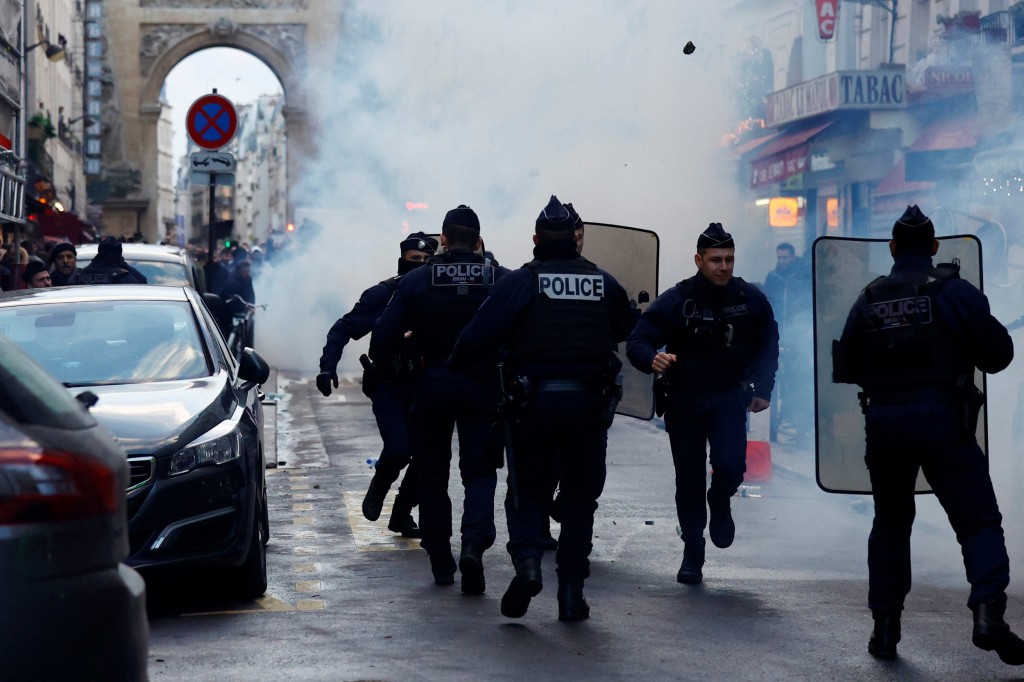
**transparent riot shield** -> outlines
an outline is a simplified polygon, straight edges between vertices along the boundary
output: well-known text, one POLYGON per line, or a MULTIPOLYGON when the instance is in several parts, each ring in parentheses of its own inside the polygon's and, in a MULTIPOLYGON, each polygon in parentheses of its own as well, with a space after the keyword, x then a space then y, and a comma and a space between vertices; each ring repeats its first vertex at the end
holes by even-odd
MULTIPOLYGON (((655 231, 598 223, 585 223, 583 256, 612 275, 625 289, 633 306, 643 312, 657 296, 659 252, 659 240, 655 231)), ((617 410, 618 414, 648 420, 654 417, 653 375, 643 373, 633 368, 625 356, 625 343, 618 345, 615 352, 623 364, 622 373, 623 396, 617 410)))
MULTIPOLYGON (((871 494, 870 478, 864 461, 865 449, 864 419, 858 398, 859 386, 832 382, 832 342, 840 338, 850 311, 864 287, 879 276, 889 274, 893 263, 887 240, 822 237, 814 241, 812 255, 813 271, 816 437, 816 467, 818 487, 829 493, 871 494)), ((981 288, 982 278, 980 242, 973 236, 939 237, 940 247, 932 263, 960 262, 960 277, 981 288)), ((977 440, 983 451, 987 452, 987 419, 984 407, 978 421, 977 440)), ((916 492, 931 492, 924 476, 919 475, 916 492)), ((985 375, 978 371, 974 382, 980 390, 985 391, 985 375)))

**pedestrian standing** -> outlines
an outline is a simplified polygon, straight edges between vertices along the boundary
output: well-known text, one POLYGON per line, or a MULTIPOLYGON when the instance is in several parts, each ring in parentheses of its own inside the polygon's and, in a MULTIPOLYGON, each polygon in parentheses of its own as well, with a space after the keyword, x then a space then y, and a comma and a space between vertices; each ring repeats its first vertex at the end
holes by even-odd
POLYGON ((778 331, 769 302, 759 289, 734 276, 735 242, 719 223, 712 223, 699 237, 694 261, 699 272, 660 295, 642 315, 628 341, 627 354, 630 361, 640 372, 660 374, 659 394, 675 469, 675 502, 685 553, 676 579, 683 584, 701 583, 705 558, 705 526, 715 547, 728 548, 734 540, 735 526, 729 501, 742 482, 746 467, 746 413, 768 409, 778 363, 778 331), (712 470, 711 485, 707 485, 708 445, 712 470))
MULTIPOLYGON (((412 509, 418 505, 415 466, 411 461, 411 447, 408 421, 413 392, 413 375, 418 363, 407 344, 403 344, 400 351, 383 363, 364 371, 363 389, 372 402, 372 408, 383 444, 371 481, 361 506, 363 517, 375 522, 380 516, 387 493, 404 468, 408 465, 394 502, 388 528, 407 537, 420 537, 419 529, 411 514, 412 509)), ((347 342, 362 338, 373 330, 373 326, 391 300, 402 277, 425 263, 436 252, 437 240, 420 232, 411 234, 401 242, 397 275, 382 281, 364 291, 352 310, 336 321, 329 331, 320 361, 320 372, 316 378, 317 387, 325 397, 338 385, 337 366, 347 342)))
POLYGON ((618 396, 616 378, 622 365, 613 354, 613 344, 626 340, 635 320, 625 289, 609 274, 577 254, 573 217, 554 195, 535 221, 534 260, 502 279, 457 341, 451 362, 453 367, 471 369, 501 349, 501 361, 514 385, 510 420, 511 442, 508 493, 505 504, 509 535, 508 550, 516 572, 501 601, 502 615, 521 618, 543 586, 541 567, 553 482, 560 480, 559 509, 561 531, 556 554, 559 620, 574 621, 589 617, 589 606, 582 593, 592 549, 594 515, 605 481, 607 432, 618 396))
POLYGON ((52 279, 50 274, 43 263, 36 261, 30 261, 22 272, 21 277, 27 288, 47 288, 52 287, 52 279))
POLYGON ((868 544, 869 589, 868 600, 875 624, 867 649, 877 658, 894 658, 901 635, 900 616, 911 585, 910 535, 915 514, 915 484, 921 470, 947 514, 961 548, 971 592, 967 604, 973 613, 973 644, 985 650, 994 650, 1006 664, 1024 665, 1024 644, 1004 621, 1010 568, 998 506, 984 454, 976 441, 977 420, 983 399, 974 382, 975 369, 988 373, 1003 371, 1013 359, 1013 343, 1005 327, 991 315, 987 297, 958 275, 957 267, 933 267, 932 258, 939 250, 932 223, 915 204, 894 223, 889 249, 894 261, 890 274, 877 279, 864 288, 850 312, 834 358, 834 381, 860 385, 865 419, 866 445, 865 461, 870 475, 875 513, 868 544))
POLYGON ((807 444, 814 436, 813 381, 813 364, 806 361, 812 354, 813 339, 812 326, 813 309, 810 265, 806 260, 798 257, 792 244, 784 242, 776 246, 777 266, 766 275, 763 288, 771 305, 779 328, 781 365, 773 398, 776 409, 781 405, 780 417, 793 428, 792 443, 807 444))
POLYGON ((77 251, 74 245, 68 242, 63 242, 58 244, 52 249, 49 259, 51 267, 52 286, 63 286, 77 284, 81 269, 77 267, 77 251))
POLYGON ((452 371, 444 366, 458 336, 500 277, 508 271, 476 253, 481 247, 479 218, 470 207, 462 205, 446 213, 439 240, 445 252, 401 278, 393 300, 379 319, 371 337, 369 358, 378 366, 400 351, 408 331, 422 359, 415 385, 410 421, 420 500, 421 543, 429 557, 435 585, 453 585, 456 563, 451 553, 452 507, 448 489, 452 433, 457 426, 459 443, 459 468, 465 495, 461 529, 462 542, 458 568, 461 573, 461 591, 467 594, 481 594, 486 590, 482 555, 495 541, 494 498, 496 483, 496 464, 486 443, 494 422, 497 390, 478 378, 452 371))

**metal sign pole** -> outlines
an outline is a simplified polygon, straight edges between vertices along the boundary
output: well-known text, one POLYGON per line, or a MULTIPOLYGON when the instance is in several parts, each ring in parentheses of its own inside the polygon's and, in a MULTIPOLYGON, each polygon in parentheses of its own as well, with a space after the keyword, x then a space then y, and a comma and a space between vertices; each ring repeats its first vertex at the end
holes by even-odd
POLYGON ((215 199, 216 177, 215 173, 209 174, 209 199, 208 222, 208 258, 206 266, 207 268, 207 288, 213 283, 216 253, 216 236, 214 224, 215 218, 215 199))

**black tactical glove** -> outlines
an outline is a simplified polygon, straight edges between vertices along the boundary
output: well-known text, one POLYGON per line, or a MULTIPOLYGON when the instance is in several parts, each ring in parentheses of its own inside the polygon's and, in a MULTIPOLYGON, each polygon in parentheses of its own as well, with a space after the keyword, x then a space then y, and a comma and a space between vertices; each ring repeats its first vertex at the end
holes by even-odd
POLYGON ((316 385, 319 391, 326 397, 331 395, 332 389, 332 382, 334 388, 338 388, 339 382, 336 372, 332 371, 329 372, 325 371, 319 373, 316 377, 316 385))

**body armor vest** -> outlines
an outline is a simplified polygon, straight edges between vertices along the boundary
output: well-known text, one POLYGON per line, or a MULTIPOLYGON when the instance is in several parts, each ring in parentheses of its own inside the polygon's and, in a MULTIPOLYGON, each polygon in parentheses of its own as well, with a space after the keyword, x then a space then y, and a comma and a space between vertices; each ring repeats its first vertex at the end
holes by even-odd
POLYGON ((508 347, 508 360, 513 364, 525 361, 564 361, 576 364, 607 362, 611 356, 611 327, 604 289, 605 283, 604 275, 597 266, 581 257, 568 260, 534 260, 526 265, 532 276, 533 300, 508 347))
POLYGON ((411 324, 414 338, 426 365, 437 364, 445 360, 451 352, 458 336, 488 295, 494 279, 494 267, 489 260, 471 253, 457 251, 445 253, 430 259, 425 266, 428 272, 430 286, 422 304, 412 311, 411 324))
POLYGON ((867 393, 914 387, 953 387, 972 375, 972 363, 968 355, 958 348, 953 335, 936 316, 935 305, 936 295, 947 280, 959 277, 958 271, 950 268, 932 268, 922 271, 898 273, 878 278, 866 287, 861 303, 861 314, 866 323, 862 344, 863 354, 859 359, 861 384, 867 393))
POLYGON ((695 277, 676 284, 682 298, 683 333, 669 340, 665 350, 678 358, 669 372, 669 382, 675 386, 687 386, 701 390, 706 388, 717 389, 737 387, 748 379, 749 367, 754 358, 755 349, 753 345, 756 321, 751 314, 746 294, 746 284, 740 277, 733 278, 738 286, 709 294, 700 290, 695 277))

